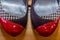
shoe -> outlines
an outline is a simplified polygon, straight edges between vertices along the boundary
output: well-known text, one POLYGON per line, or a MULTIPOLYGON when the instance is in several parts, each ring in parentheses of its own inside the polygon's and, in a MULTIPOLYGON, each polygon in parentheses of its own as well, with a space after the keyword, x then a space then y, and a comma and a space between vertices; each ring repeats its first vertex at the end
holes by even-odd
POLYGON ((60 19, 59 18, 60 14, 59 16, 57 12, 59 8, 59 1, 55 0, 32 0, 31 13, 31 19, 33 27, 36 32, 42 36, 47 37, 51 35, 55 30, 57 27, 58 23, 60 19), (58 16, 57 17, 57 15, 58 15, 58 16))
POLYGON ((0 22, 3 29, 10 35, 16 37, 14 36, 18 36, 21 32, 22 34, 22 31, 26 28, 27 20, 28 11, 27 8, 28 10, 28 6, 27 2, 28 4, 27 0, 1 0, 1 10, 0 15, 1 13, 0 18, 0 22))

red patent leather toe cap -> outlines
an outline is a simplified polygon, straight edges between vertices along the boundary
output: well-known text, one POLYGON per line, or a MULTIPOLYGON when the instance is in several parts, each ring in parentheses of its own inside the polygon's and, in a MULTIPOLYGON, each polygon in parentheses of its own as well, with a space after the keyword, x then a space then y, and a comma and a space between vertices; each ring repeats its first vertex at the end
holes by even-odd
POLYGON ((12 36, 14 36, 14 37, 20 34, 24 29, 24 27, 22 25, 11 22, 12 21, 5 20, 1 18, 0 19, 2 28, 9 34, 12 36))
POLYGON ((55 21, 47 23, 37 27, 36 30, 40 35, 48 37, 46 36, 48 36, 52 34, 55 30, 58 24, 58 20, 55 20, 55 21))

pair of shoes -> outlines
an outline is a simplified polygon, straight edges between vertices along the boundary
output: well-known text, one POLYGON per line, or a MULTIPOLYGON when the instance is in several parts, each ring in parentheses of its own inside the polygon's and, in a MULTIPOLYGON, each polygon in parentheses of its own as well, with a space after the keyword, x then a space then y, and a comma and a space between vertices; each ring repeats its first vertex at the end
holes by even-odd
MULTIPOLYGON (((37 33, 38 32, 40 35, 44 36, 48 36, 52 34, 55 30, 57 27, 58 23, 60 19, 59 17, 60 16, 57 12, 59 8, 59 0, 32 0, 31 13, 31 18, 33 26, 33 27, 37 33), (56 16, 57 14, 58 16, 56 16), (52 15, 53 15, 53 16, 52 17, 52 15), (58 19, 57 20, 57 18, 58 18, 58 19)), ((1 11, 4 11, 0 13, 0 22, 2 27, 6 32, 12 36, 14 36, 14 37, 20 34, 26 27, 28 14, 28 1, 26 0, 1 0, 1 11), (3 15, 2 16, 2 14, 3 14, 3 15)))

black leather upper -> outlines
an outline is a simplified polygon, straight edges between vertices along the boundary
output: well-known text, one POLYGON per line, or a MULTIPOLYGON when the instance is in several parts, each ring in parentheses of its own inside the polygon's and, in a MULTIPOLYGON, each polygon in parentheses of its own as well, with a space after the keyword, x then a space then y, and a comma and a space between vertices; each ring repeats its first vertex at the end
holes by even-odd
POLYGON ((49 22, 54 21, 51 19, 46 19, 42 18, 39 16, 37 14, 34 9, 34 7, 33 7, 35 3, 37 0, 32 0, 31 12, 31 19, 33 26, 34 29, 37 28, 37 27, 49 22))

